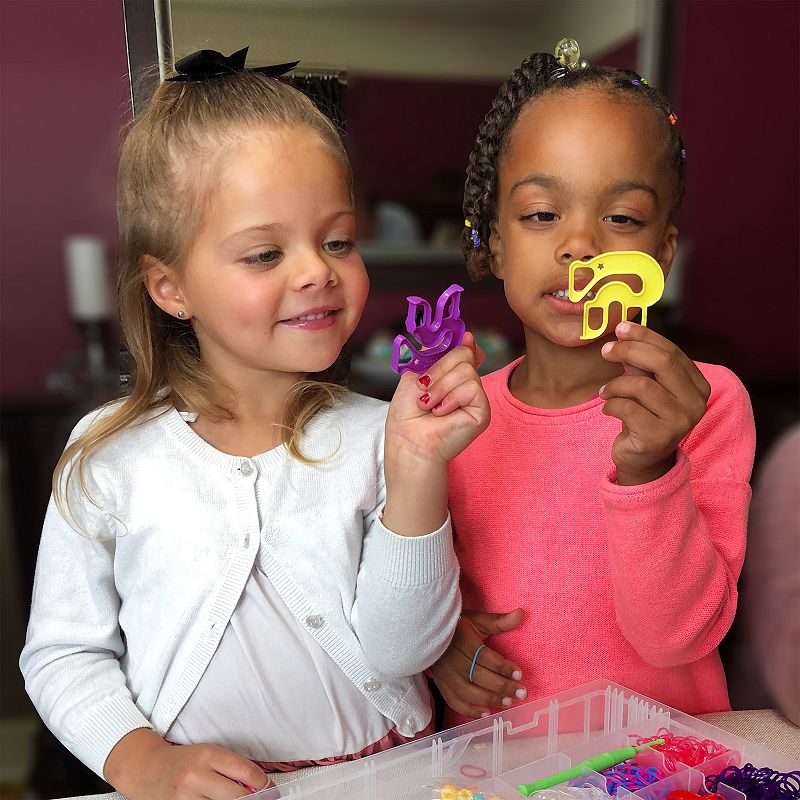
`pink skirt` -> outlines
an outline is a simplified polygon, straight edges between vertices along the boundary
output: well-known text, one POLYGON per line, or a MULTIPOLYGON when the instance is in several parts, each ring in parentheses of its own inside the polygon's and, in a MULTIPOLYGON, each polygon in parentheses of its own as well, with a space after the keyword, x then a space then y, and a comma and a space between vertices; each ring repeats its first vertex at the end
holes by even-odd
MULTIPOLYGON (((319 760, 306 760, 287 762, 252 761, 266 772, 289 772, 313 766, 328 766, 356 760, 385 751, 399 745, 407 743, 434 733, 435 729, 434 719, 432 718, 428 726, 423 730, 411 737, 406 737, 399 733, 395 727, 379 740, 356 753, 339 756, 334 756, 319 760)), ((276 785, 271 781, 265 789, 276 785)))

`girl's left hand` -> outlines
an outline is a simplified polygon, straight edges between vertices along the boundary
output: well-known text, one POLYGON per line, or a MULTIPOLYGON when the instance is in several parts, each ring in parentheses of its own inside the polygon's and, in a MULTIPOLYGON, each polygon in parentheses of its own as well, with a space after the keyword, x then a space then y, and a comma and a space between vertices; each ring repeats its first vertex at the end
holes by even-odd
POLYGON ((446 463, 458 454, 488 426, 490 414, 488 400, 476 371, 485 358, 483 351, 478 347, 472 334, 467 332, 459 346, 447 353, 424 375, 407 372, 402 375, 388 413, 386 428, 386 459, 400 455, 422 463, 446 463))
POLYGON ((705 414, 711 387, 694 362, 669 340, 643 326, 629 322, 622 322, 615 329, 618 341, 603 345, 602 354, 606 360, 623 364, 627 370, 624 375, 612 380, 601 389, 600 395, 606 402, 602 413, 622 420, 622 430, 613 443, 612 457, 617 469, 617 482, 621 485, 635 485, 650 482, 666 474, 675 462, 675 452, 679 443, 695 426, 705 414))

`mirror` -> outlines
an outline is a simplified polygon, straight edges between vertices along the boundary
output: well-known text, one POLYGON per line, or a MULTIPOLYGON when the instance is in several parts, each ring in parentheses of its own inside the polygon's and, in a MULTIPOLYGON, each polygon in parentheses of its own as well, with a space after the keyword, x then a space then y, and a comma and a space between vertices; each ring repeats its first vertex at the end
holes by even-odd
MULTIPOLYGON (((301 60, 301 70, 340 75, 347 84, 343 97, 347 144, 355 170, 360 235, 362 252, 371 267, 399 259, 408 266, 422 259, 426 267, 462 261, 457 244, 463 224, 460 210, 465 166, 478 127, 500 84, 525 56, 537 50, 550 51, 559 39, 568 35, 579 40, 585 58, 635 69, 655 80, 658 12, 656 0, 470 0, 227 0, 156 0, 152 3, 128 0, 125 8, 140 15, 129 28, 132 73, 159 57, 163 75, 175 59, 204 47, 227 53, 249 44, 248 65, 301 60), (143 29, 152 30, 150 52, 144 52, 143 29)), ((139 86, 135 106, 140 109, 156 83, 139 86)))
MULTIPOLYGON (((397 376, 387 371, 393 335, 403 329, 406 294, 421 294, 433 300, 452 282, 467 284, 459 241, 464 222, 461 211, 465 168, 480 124, 505 77, 531 52, 549 51, 566 35, 577 39, 588 61, 632 68, 656 80, 664 5, 653 0, 306 0, 125 0, 136 36, 128 36, 132 71, 160 58, 168 70, 175 60, 199 49, 213 49, 229 54, 249 44, 249 66, 273 64, 301 59, 299 73, 340 78, 346 144, 354 167, 359 250, 369 271, 372 288, 360 325, 353 339, 355 387, 372 394, 389 394, 397 376)), ((487 371, 507 362, 522 346, 520 324, 507 307, 500 282, 490 277, 465 292, 464 318, 483 335, 482 346, 492 352, 487 371)), ((134 82, 135 108, 141 108, 158 81, 134 82)))

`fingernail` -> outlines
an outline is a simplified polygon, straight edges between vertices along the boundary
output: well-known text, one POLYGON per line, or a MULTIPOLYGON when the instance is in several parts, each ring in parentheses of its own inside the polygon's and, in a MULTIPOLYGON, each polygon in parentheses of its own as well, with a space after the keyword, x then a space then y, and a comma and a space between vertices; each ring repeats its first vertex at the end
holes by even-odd
POLYGON ((603 392, 606 387, 606 385, 602 385, 598 391, 598 395, 602 395, 603 392))
POLYGON ((430 400, 430 395, 426 392, 424 395, 420 397, 420 402, 424 403, 422 404, 427 404, 430 400))
POLYGON ((614 344, 613 342, 609 342, 605 344, 604 344, 602 348, 601 347, 601 352, 603 355, 608 354, 611 350, 613 348, 614 344))
POLYGON ((433 410, 438 410, 442 408, 443 403, 441 402, 439 403, 433 407, 435 409, 433 410))
POLYGON ((502 705, 507 707, 511 705, 512 703, 512 698, 510 697, 504 697, 502 701, 502 705))
POLYGON ((481 718, 485 718, 491 715, 490 714, 489 712, 482 712, 480 716, 481 718))
POLYGON ((624 334, 629 332, 631 328, 630 324, 627 322, 622 322, 616 327, 616 332, 624 334))
POLYGON ((527 691, 523 688, 522 688, 515 690, 515 694, 518 699, 523 700, 525 699, 527 695, 527 691))
POLYGON ((423 376, 419 378, 419 382, 424 388, 428 388, 431 382, 431 378, 427 375, 423 375, 423 376))
POLYGON ((517 670, 515 670, 512 674, 512 676, 513 680, 517 681, 521 680, 522 676, 522 675, 521 671, 517 670))

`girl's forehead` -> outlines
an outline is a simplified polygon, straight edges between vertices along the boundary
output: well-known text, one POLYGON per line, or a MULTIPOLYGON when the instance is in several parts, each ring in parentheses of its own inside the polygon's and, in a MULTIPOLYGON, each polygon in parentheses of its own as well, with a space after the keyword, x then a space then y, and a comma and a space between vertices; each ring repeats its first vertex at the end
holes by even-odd
POLYGON ((661 178, 669 182, 671 177, 664 160, 666 136, 655 108, 616 95, 608 90, 579 88, 553 92, 532 100, 522 111, 512 131, 500 167, 501 188, 510 178, 512 182, 519 179, 519 173, 529 171, 573 177, 579 182, 591 182, 592 178, 605 179, 616 175, 629 179, 635 174, 652 181, 661 178))
POLYGON ((301 186, 338 185, 340 180, 346 183, 346 169, 341 157, 313 130, 304 126, 283 127, 246 130, 232 138, 228 145, 222 148, 216 161, 216 173, 212 188, 217 199, 232 195, 274 195, 278 193, 297 191, 301 186))
POLYGON ((286 227, 315 222, 330 215, 332 206, 338 211, 349 208, 351 200, 348 174, 341 157, 312 129, 303 126, 244 131, 227 141, 217 154, 207 174, 201 199, 201 226, 198 237, 215 241, 227 240, 235 232, 268 224, 278 224, 286 227))
POLYGON ((231 171, 245 170, 254 162, 265 165, 274 165, 294 164, 297 160, 301 161, 309 155, 325 159, 331 157, 330 148, 326 146, 317 132, 306 126, 290 125, 265 125, 256 127, 232 129, 220 143, 220 166, 231 171))
POLYGON ((645 124, 654 133, 659 129, 657 111, 652 106, 604 86, 585 86, 560 90, 555 89, 531 100, 521 111, 512 133, 512 139, 519 129, 529 123, 541 127, 557 127, 565 130, 582 125, 612 124, 623 134, 632 127, 639 128, 645 124))

